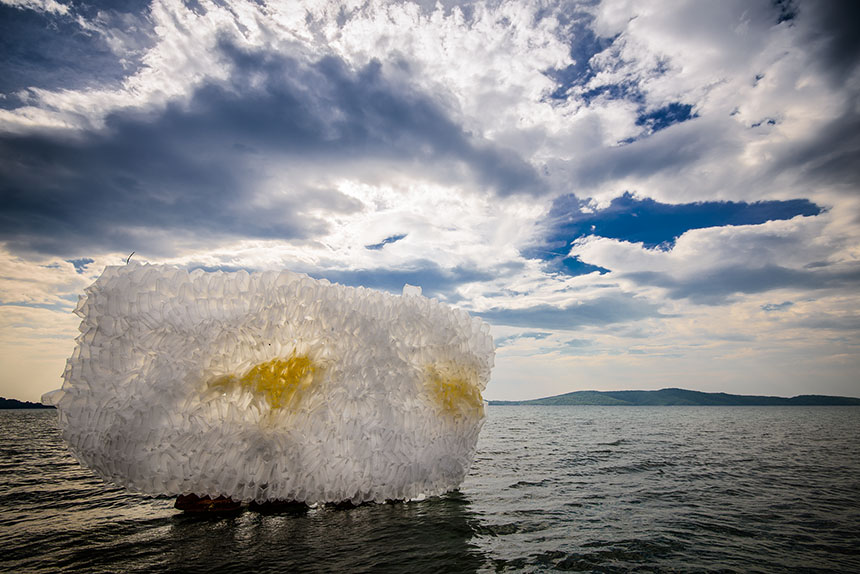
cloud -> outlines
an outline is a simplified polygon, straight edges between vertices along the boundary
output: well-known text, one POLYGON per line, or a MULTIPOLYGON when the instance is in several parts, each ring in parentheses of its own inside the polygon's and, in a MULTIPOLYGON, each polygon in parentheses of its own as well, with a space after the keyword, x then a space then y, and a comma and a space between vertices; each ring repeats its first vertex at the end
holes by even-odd
POLYGON ((584 213, 581 207, 578 212, 570 208, 572 198, 557 198, 549 217, 557 223, 556 232, 571 241, 587 235, 593 235, 640 243, 649 248, 660 246, 671 247, 675 240, 689 230, 713 227, 755 225, 778 220, 787 220, 799 216, 814 216, 821 213, 821 208, 805 199, 783 201, 735 202, 703 202, 680 204, 664 204, 649 198, 637 198, 628 192, 612 200, 608 207, 584 213))
POLYGON ((853 194, 860 179, 860 112, 856 106, 860 105, 860 98, 855 98, 853 107, 846 109, 843 114, 825 125, 807 138, 797 140, 782 146, 783 153, 771 170, 775 177, 781 173, 799 171, 801 179, 817 186, 832 184, 840 186, 847 192, 853 194))
POLYGON ((860 266, 850 266, 846 269, 819 271, 795 269, 773 264, 760 267, 719 267, 694 276, 674 276, 670 274, 645 271, 625 274, 624 277, 640 285, 656 286, 666 289, 669 297, 677 299, 684 298, 696 303, 714 305, 721 305, 727 303, 732 295, 760 293, 778 289, 816 290, 823 289, 852 289, 860 285, 860 266))
POLYGON ((154 44, 152 24, 146 17, 146 12, 136 13, 140 6, 133 3, 129 6, 80 3, 76 5, 53 2, 6 2, 0 5, 0 34, 3 56, 0 60, 0 94, 6 95, 0 107, 11 109, 36 98, 37 91, 91 89, 95 86, 119 86, 124 78, 140 69, 145 50, 154 44))
POLYGON ((852 347, 853 355, 856 355, 857 347, 856 343, 857 339, 856 334, 860 332, 860 315, 851 312, 838 314, 830 313, 821 315, 808 317, 795 321, 793 325, 804 329, 819 329, 833 331, 843 331, 848 332, 847 336, 834 339, 834 341, 852 347))
POLYGON ((0 305, 8 312, 14 307, 23 307, 70 311, 74 308, 78 295, 101 271, 105 261, 92 265, 96 262, 89 258, 76 261, 65 261, 54 258, 46 258, 38 259, 17 257, 0 250, 0 269, 4 270, 0 278, 0 305))
POLYGON ((0 236, 12 249, 73 256, 94 250, 146 252, 155 255, 175 254, 178 246, 216 244, 225 238, 240 237, 304 240, 324 234, 330 224, 325 214, 351 213, 363 206, 333 188, 320 188, 320 173, 362 176, 370 172, 416 172, 447 181, 471 177, 477 189, 493 189, 500 194, 540 191, 541 184, 531 166, 511 152, 469 136, 424 94, 388 82, 377 62, 354 71, 332 56, 307 64, 283 55, 244 52, 226 44, 222 49, 235 61, 235 71, 228 84, 212 83, 201 86, 187 104, 175 103, 160 112, 117 112, 107 118, 105 130, 72 135, 53 131, 0 135, 0 178, 5 198, 0 236))
POLYGON ((602 266, 612 270, 607 278, 619 282, 628 289, 641 290, 656 286, 669 299, 685 299, 698 304, 723 305, 733 302, 739 296, 784 289, 798 292, 827 291, 833 294, 853 292, 860 281, 860 268, 851 253, 856 240, 856 233, 845 232, 839 218, 828 212, 815 217, 798 217, 788 220, 772 220, 763 224, 716 227, 689 230, 677 239, 672 249, 648 248, 642 244, 594 236, 584 237, 574 242, 571 253, 589 264, 602 266))
POLYGON ((69 5, 53 0, 2 0, 1 4, 21 10, 30 10, 43 13, 51 13, 65 15, 69 13, 69 5))
POLYGON ((784 201, 738 202, 701 202, 672 205, 659 202, 649 198, 638 198, 628 192, 613 199, 607 207, 592 209, 588 202, 570 194, 557 197, 545 219, 539 226, 546 234, 541 244, 523 250, 524 255, 551 262, 553 269, 572 275, 580 275, 597 271, 605 274, 609 269, 597 265, 584 263, 579 257, 569 255, 574 243, 587 236, 598 236, 641 244, 646 248, 671 249, 676 239, 689 230, 716 227, 762 224, 769 221, 790 219, 799 215, 814 216, 820 214, 822 209, 808 200, 802 199, 784 201))
POLYGON ((860 5, 850 0, 837 0, 830 2, 806 2, 798 4, 799 20, 804 26, 802 33, 806 36, 805 40, 819 55, 819 62, 824 65, 837 85, 843 85, 850 81, 860 65, 860 39, 857 34, 855 24, 860 18, 860 5))
POLYGON ((492 324, 555 330, 571 330, 585 326, 603 326, 615 323, 623 323, 661 316, 658 306, 643 299, 621 293, 603 296, 565 306, 558 306, 543 304, 522 308, 495 308, 477 314, 492 324))
POLYGON ((628 190, 669 204, 718 199, 741 201, 813 196, 815 186, 836 181, 847 190, 857 181, 855 129, 857 67, 845 66, 838 87, 828 80, 837 60, 831 61, 829 46, 844 45, 849 54, 854 48, 846 25, 836 26, 833 14, 855 9, 844 3, 831 9, 825 2, 788 6, 763 2, 722 2, 703 7, 695 2, 674 2, 669 10, 659 5, 607 0, 583 9, 591 14, 575 21, 589 32, 571 36, 572 46, 580 39, 588 63, 573 82, 559 77, 563 94, 552 100, 558 125, 547 133, 542 150, 555 191, 591 197, 604 204, 628 190))
POLYGON ((563 100, 568 98, 574 88, 586 85, 598 73, 591 63, 592 58, 609 48, 619 36, 605 37, 598 36, 592 27, 595 16, 588 12, 588 7, 574 7, 571 12, 559 16, 564 28, 563 34, 569 44, 572 62, 562 68, 550 68, 544 72, 557 83, 556 89, 550 94, 550 98, 557 100, 563 100))
POLYGON ((385 268, 340 270, 334 269, 310 271, 312 277, 325 279, 348 286, 362 286, 400 294, 405 283, 421 286, 424 295, 430 297, 440 297, 450 302, 457 302, 460 298, 456 293, 457 288, 468 283, 488 281, 511 271, 502 269, 483 269, 462 267, 444 268, 429 260, 415 260, 408 268, 402 269, 385 268))
POLYGON ((611 140, 581 151, 576 157, 569 159, 552 159, 547 162, 549 168, 567 182, 568 188, 589 190, 579 195, 591 195, 589 191, 599 192, 604 185, 611 185, 617 189, 618 182, 635 182, 658 176, 669 177, 690 168, 733 145, 731 141, 723 138, 721 134, 714 132, 725 129, 706 125, 706 121, 699 119, 673 125, 671 129, 663 129, 648 137, 641 138, 642 128, 635 126, 637 114, 633 109, 624 112, 628 117, 622 123, 625 127, 609 133, 606 139, 611 140), (625 145, 617 144, 633 140, 625 145))
POLYGON ((136 260, 224 270, 289 268, 350 285, 400 292, 404 283, 420 284, 425 293, 485 315, 501 345, 494 383, 522 398, 522 380, 545 382, 538 394, 570 391, 570 385, 680 384, 707 370, 712 385, 802 386, 800 379, 830 379, 835 388, 855 383, 860 145, 858 46, 853 3, 748 1, 635 3, 627 0, 422 2, 299 0, 289 2, 153 0, 147 3, 8 0, 0 4, 0 267, 0 314, 45 328, 108 263, 120 265, 133 250, 136 260))

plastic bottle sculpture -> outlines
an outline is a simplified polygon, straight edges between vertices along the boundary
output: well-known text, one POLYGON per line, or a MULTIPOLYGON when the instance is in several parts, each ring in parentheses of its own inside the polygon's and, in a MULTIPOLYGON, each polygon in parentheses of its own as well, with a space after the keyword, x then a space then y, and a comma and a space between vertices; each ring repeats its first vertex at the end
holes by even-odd
POLYGON ((406 286, 402 296, 332 284, 292 272, 226 273, 131 263, 125 266, 107 268, 81 299, 75 312, 82 317, 76 348, 67 363, 62 389, 46 394, 43 401, 57 405, 63 436, 77 458, 105 479, 134 491, 155 495, 186 495, 242 501, 351 502, 406 500, 444 493, 459 486, 470 468, 485 413, 481 393, 489 379, 495 353, 488 325, 467 313, 422 296, 419 288, 406 286))

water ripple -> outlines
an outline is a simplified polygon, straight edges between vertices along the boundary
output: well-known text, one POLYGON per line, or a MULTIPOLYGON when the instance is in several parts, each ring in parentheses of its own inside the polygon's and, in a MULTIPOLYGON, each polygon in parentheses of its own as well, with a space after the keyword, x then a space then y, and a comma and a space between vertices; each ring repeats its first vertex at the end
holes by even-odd
POLYGON ((0 570, 12 572, 334 572, 795 572, 860 572, 860 407, 639 408, 625 407, 490 407, 473 468, 460 492, 418 503, 371 505, 345 510, 330 508, 260 512, 248 510, 229 516, 199 517, 175 512, 172 499, 141 497, 103 483, 70 457, 58 435, 54 411, 0 411, 0 544, 4 550, 0 570))

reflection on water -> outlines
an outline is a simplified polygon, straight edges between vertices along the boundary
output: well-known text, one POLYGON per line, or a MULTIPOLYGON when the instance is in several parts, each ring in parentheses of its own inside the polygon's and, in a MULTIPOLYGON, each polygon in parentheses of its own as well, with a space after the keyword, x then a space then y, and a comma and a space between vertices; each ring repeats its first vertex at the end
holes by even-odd
POLYGON ((461 495, 452 495, 419 503, 403 504, 367 505, 345 510, 311 509, 304 513, 272 513, 246 512, 231 518, 203 518, 187 515, 177 515, 172 519, 167 536, 169 551, 164 565, 169 569, 209 572, 215 564, 230 571, 319 571, 324 564, 324 570, 348 572, 409 571, 422 572, 468 572, 477 570, 484 561, 477 549, 470 541, 477 522, 469 509, 468 501, 461 495))
POLYGON ((173 498, 144 498, 104 484, 70 457, 58 435, 54 411, 0 411, 0 570, 14 572, 337 572, 702 571, 757 572, 792 571, 839 572, 860 571, 860 407, 681 408, 589 407, 490 407, 473 469, 460 492, 415 503, 265 512, 246 510, 227 516, 184 515, 173 508, 173 498))
POLYGON ((92 572, 133 571, 234 572, 300 572, 304 571, 395 572, 466 572, 478 570, 485 561, 472 539, 478 523, 466 497, 459 492, 417 503, 369 505, 343 510, 325 507, 300 511, 272 512, 244 511, 226 516, 186 515, 173 509, 173 498, 144 498, 104 484, 70 457, 58 436, 52 411, 0 411, 3 460, 0 464, 2 517, 3 566, 10 571, 88 571, 92 572))

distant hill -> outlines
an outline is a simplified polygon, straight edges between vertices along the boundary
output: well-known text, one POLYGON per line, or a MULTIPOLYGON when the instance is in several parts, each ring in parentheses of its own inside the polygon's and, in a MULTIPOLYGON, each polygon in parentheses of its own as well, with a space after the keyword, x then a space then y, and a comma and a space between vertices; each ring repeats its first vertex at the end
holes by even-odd
POLYGON ((490 405, 586 405, 609 406, 837 406, 860 405, 860 398, 817 395, 802 395, 789 398, 769 396, 737 395, 722 393, 710 393, 673 388, 651 391, 578 391, 555 396, 523 401, 488 401, 490 405))
POLYGON ((22 401, 14 399, 9 399, 0 397, 0 409, 34 409, 55 408, 55 407, 39 403, 35 403, 27 401, 22 401))

